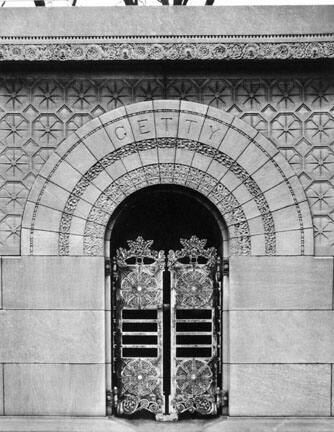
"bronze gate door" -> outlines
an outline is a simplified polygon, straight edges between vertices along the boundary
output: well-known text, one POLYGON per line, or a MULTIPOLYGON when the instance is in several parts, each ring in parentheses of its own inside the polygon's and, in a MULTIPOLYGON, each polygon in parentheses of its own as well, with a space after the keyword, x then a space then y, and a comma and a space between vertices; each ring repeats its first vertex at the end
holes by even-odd
POLYGON ((113 303, 113 355, 114 409, 118 415, 132 416, 152 412, 157 420, 175 420, 186 413, 208 416, 217 414, 221 404, 220 390, 221 384, 221 331, 220 310, 221 306, 220 261, 214 248, 205 248, 206 241, 193 236, 189 240, 181 239, 182 249, 168 252, 168 258, 163 250, 159 252, 151 249, 153 241, 146 241, 140 236, 134 241, 128 241, 129 249, 117 249, 114 268, 113 303))

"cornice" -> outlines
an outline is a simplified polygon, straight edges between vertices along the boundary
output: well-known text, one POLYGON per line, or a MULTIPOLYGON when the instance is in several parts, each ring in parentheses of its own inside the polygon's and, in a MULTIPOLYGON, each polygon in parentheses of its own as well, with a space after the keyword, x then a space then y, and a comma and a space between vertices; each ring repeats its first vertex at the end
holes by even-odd
POLYGON ((46 36, 26 37, 22 36, 12 37, 0 37, 0 61, 118 61, 135 60, 139 61, 188 60, 257 60, 278 59, 282 60, 293 59, 309 59, 334 58, 334 32, 325 34, 282 34, 234 35, 206 35, 190 36, 184 35, 166 36, 162 35, 132 36, 73 36, 59 36, 50 37, 46 36))

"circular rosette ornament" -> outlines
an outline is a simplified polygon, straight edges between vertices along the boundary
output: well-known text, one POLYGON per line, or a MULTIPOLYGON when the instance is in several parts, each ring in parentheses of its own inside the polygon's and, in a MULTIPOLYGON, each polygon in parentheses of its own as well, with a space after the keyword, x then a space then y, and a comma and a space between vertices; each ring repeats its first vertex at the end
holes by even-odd
POLYGON ((194 308, 203 306, 209 303, 212 295, 213 290, 212 286, 212 282, 208 276, 203 272, 196 270, 183 273, 176 284, 177 299, 176 301, 179 306, 186 307, 194 308))
POLYGON ((124 301, 126 307, 140 309, 154 307, 159 303, 160 292, 157 286, 156 280, 152 276, 145 272, 131 272, 126 276, 122 282, 120 294, 124 301))
POLYGON ((140 359, 136 359, 129 362, 123 369, 121 373, 122 384, 124 393, 130 393, 133 395, 140 397, 148 395, 154 391, 158 384, 158 376, 157 371, 151 362, 146 360, 140 359))
POLYGON ((210 368, 205 361, 195 359, 185 360, 178 366, 176 374, 176 380, 177 386, 179 390, 182 394, 186 394, 192 397, 198 396, 206 392, 210 387, 212 383, 213 376, 212 372, 210 368))

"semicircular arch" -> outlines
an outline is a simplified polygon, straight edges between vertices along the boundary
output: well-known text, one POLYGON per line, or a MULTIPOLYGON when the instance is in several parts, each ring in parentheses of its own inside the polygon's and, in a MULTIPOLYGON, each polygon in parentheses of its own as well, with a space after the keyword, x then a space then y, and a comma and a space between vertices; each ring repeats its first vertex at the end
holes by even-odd
POLYGON ((120 202, 136 190, 155 184, 177 184, 198 191, 207 197, 217 208, 224 219, 228 229, 229 253, 233 255, 313 255, 313 231, 310 211, 304 191, 293 170, 274 144, 245 122, 227 113, 208 106, 192 102, 171 100, 156 100, 148 102, 141 102, 116 109, 90 121, 61 143, 42 168, 30 191, 23 216, 21 251, 23 255, 104 255, 105 235, 109 220, 120 202))

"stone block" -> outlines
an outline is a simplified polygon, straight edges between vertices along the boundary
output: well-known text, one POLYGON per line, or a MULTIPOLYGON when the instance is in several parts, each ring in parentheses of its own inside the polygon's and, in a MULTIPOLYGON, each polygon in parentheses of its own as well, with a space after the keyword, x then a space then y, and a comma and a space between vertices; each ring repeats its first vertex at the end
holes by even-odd
MULTIPOLYGON (((66 153, 70 150, 75 148, 80 142, 80 140, 76 134, 70 134, 66 139, 62 141, 60 145, 56 147, 55 152, 50 157, 47 162, 43 167, 40 173, 41 174, 45 177, 51 172, 52 168, 55 164, 56 161, 57 163, 57 159, 52 160, 53 155, 58 156, 58 159, 59 158, 63 159, 66 153), (44 167, 46 168, 44 172, 44 167)), ((90 128, 89 127, 88 124, 86 127, 90 128)))
POLYGON ((38 205, 34 225, 34 229, 39 230, 58 232, 59 230, 60 221, 62 216, 62 212, 42 205, 38 205))
POLYGON ((231 364, 229 368, 230 372, 229 410, 230 416, 329 416, 331 399, 331 365, 266 365, 262 364, 240 365, 231 364))
POLYGON ((10 416, 44 416, 105 416, 105 364, 97 364, 74 365, 68 364, 6 364, 4 368, 5 396, 5 415, 10 416))
POLYGON ((214 160, 213 159, 208 168, 207 173, 217 179, 221 179, 223 175, 227 172, 228 168, 219 163, 214 160))
POLYGON ((283 177, 277 169, 271 160, 267 162, 252 175, 252 177, 256 183, 257 183, 261 190, 266 190, 271 188, 279 184, 283 181, 283 177))
POLYGON ((273 158, 274 162, 276 162, 279 166, 286 178, 286 179, 290 179, 291 177, 295 176, 295 172, 287 160, 281 152, 278 152, 273 158))
MULTIPOLYGON (((73 256, 77 256, 84 255, 84 242, 85 238, 83 236, 79 235, 74 235, 70 232, 69 239, 69 255, 73 256)), ((102 253, 97 256, 101 256, 104 254, 102 253)))
MULTIPOLYGON (((99 160, 111 152, 115 150, 115 148, 104 128, 101 124, 99 119, 95 119, 92 121, 96 122, 96 128, 93 133, 88 134, 82 139, 87 148, 90 150, 97 160, 99 160)), ((76 132, 78 133, 83 129, 81 128, 76 132)))
POLYGON ((81 194, 80 197, 81 198, 89 203, 94 205, 95 202, 101 194, 102 191, 99 189, 91 182, 84 190, 81 194))
POLYGON ((171 163, 175 161, 171 159, 173 158, 174 155, 176 165, 177 164, 180 164, 190 166, 195 153, 193 150, 189 150, 184 148, 180 148, 178 147, 175 149, 171 148, 165 149, 159 149, 159 161, 165 163, 171 163))
POLYGON ((98 117, 101 123, 105 126, 110 124, 118 120, 120 120, 127 116, 127 114, 124 106, 123 106, 118 107, 118 108, 110 110, 103 114, 98 117))
POLYGON ((304 230, 304 255, 308 255, 312 256, 315 255, 315 250, 314 252, 315 247, 314 243, 314 232, 313 227, 305 229, 304 230))
POLYGON ((101 191, 103 191, 111 184, 113 180, 112 178, 107 171, 103 170, 96 176, 92 182, 96 187, 98 189, 101 191))
POLYGON ((29 255, 29 243, 31 239, 33 245, 32 250, 34 255, 58 255, 58 247, 59 233, 57 232, 46 231, 36 230, 32 230, 30 236, 30 230, 26 230, 22 229, 21 235, 23 235, 24 239, 22 243, 21 255, 29 255))
POLYGON ((58 256, 40 257, 30 256, 17 258, 7 257, 2 258, 3 303, 5 309, 97 309, 104 310, 104 260, 97 257, 82 257, 58 256))
MULTIPOLYGON (((261 215, 260 210, 257 204, 254 199, 250 199, 241 206, 247 220, 261 215)), ((241 203, 242 203, 251 196, 249 192, 242 183, 233 193, 233 194, 240 204, 241 203)))
MULTIPOLYGON (((119 148, 126 145, 134 142, 134 139, 132 131, 131 126, 126 115, 125 117, 114 120, 109 123, 104 123, 104 126, 107 133, 115 148, 119 148)), ((103 122, 102 115, 101 117, 101 122, 103 122)))
POLYGON ((155 149, 141 150, 139 151, 139 155, 142 162, 143 166, 147 165, 156 164, 159 162, 158 157, 158 152, 157 148, 153 148, 155 149))
POLYGON ((3 394, 4 396, 4 382, 3 375, 4 365, 2 364, 0 364, 0 416, 5 414, 3 409, 4 405, 3 394))
POLYGON ((293 205, 288 207, 274 211, 272 214, 274 220, 275 230, 276 232, 280 231, 291 230, 297 230, 301 228, 296 206, 293 205))
POLYGON ((304 229, 307 228, 313 228, 312 216, 311 213, 310 206, 307 200, 304 202, 300 202, 298 205, 298 206, 300 210, 303 222, 303 225, 304 229))
POLYGON ((227 173, 222 177, 221 182, 228 190, 232 192, 242 183, 242 179, 238 178, 232 171, 227 171, 227 173))
POLYGON ((177 137, 179 120, 180 100, 153 100, 154 114, 155 119, 156 135, 158 138, 165 137, 177 137))
POLYGON ((265 236, 262 234, 258 234, 260 235, 253 235, 250 237, 251 243, 251 255, 257 255, 261 256, 266 254, 265 251, 265 236))
POLYGON ((29 229, 23 228, 22 226, 21 231, 21 255, 23 256, 30 255, 30 250, 31 244, 30 245, 31 234, 34 232, 29 229))
POLYGON ((268 191, 264 193, 264 195, 267 201, 271 211, 285 207, 293 205, 294 201, 288 186, 285 182, 283 182, 268 190, 268 186, 260 189, 268 191))
POLYGON ((237 161, 247 172, 250 176, 268 161, 268 156, 262 151, 253 143, 251 143, 240 156, 237 161))
POLYGON ((104 363, 104 352, 104 311, 71 311, 39 310, 0 310, 0 332, 1 336, 0 355, 0 363, 104 363))
POLYGON ((66 160, 69 164, 82 174, 85 174, 92 166, 96 164, 97 160, 95 158, 85 145, 81 142, 67 155, 66 160))
POLYGON ((113 179, 116 179, 121 176, 125 174, 126 172, 125 166, 121 160, 119 160, 114 162, 109 166, 105 167, 105 169, 108 173, 113 179))
POLYGON ((279 151, 277 147, 267 138, 263 135, 264 134, 259 133, 254 140, 256 145, 259 147, 263 148, 271 157, 273 157, 277 154, 279 154, 279 151))
POLYGON ((207 106, 199 104, 195 104, 192 102, 183 101, 182 99, 180 108, 181 110, 179 118, 178 133, 178 138, 190 139, 196 141, 198 141, 202 128, 205 119, 205 115, 208 108, 207 106), (196 108, 196 112, 194 111, 196 108))
POLYGON ((224 123, 219 122, 216 120, 209 117, 206 117, 205 121, 204 121, 200 136, 199 141, 204 143, 210 146, 210 147, 219 148, 221 143, 225 136, 229 128, 229 125, 224 123))
POLYGON ((125 167, 128 172, 138 168, 142 167, 142 163, 141 161, 138 153, 133 153, 123 158, 122 161, 125 167))
POLYGON ((57 163, 62 159, 63 153, 66 153, 67 149, 70 148, 78 142, 78 140, 76 136, 70 136, 70 137, 63 141, 57 148, 57 153, 56 151, 51 154, 47 160, 43 165, 39 173, 39 175, 43 177, 44 178, 48 178, 51 172, 54 168, 57 163), (64 146, 64 151, 62 152, 61 150, 64 146))
POLYGON ((74 187, 78 182, 81 179, 82 175, 64 160, 63 160, 52 175, 51 180, 54 183, 68 191, 71 192, 74 187))
POLYGON ((69 192, 53 183, 48 182, 43 192, 42 198, 40 202, 43 205, 47 207, 55 208, 56 210, 63 211, 67 200, 71 194, 69 192))
POLYGON ((248 222, 250 234, 252 236, 260 234, 264 234, 264 227, 263 220, 261 216, 248 220, 248 222))
POLYGON ((230 311, 230 363, 334 363, 334 346, 333 342, 334 326, 334 312, 321 310, 315 311, 230 311))
POLYGON ((239 119, 236 115, 233 119, 232 126, 235 130, 246 136, 251 140, 255 140, 260 135, 258 131, 258 130, 243 120, 239 119))
POLYGON ((277 232, 276 235, 276 255, 301 255, 302 251, 302 230, 291 230, 293 231, 277 232))
POLYGON ((194 155, 193 159, 191 162, 192 167, 197 168, 205 172, 206 172, 212 161, 212 157, 208 157, 197 152, 194 155))
POLYGON ((235 161, 239 156, 246 148, 250 143, 250 138, 246 135, 242 134, 235 128, 231 127, 227 132, 218 150, 227 155, 235 161))
POLYGON ((99 117, 92 119, 76 130, 73 132, 81 139, 79 140, 84 141, 88 136, 93 135, 93 136, 100 130, 102 126, 99 117))
POLYGON ((259 257, 255 256, 241 257, 234 256, 230 258, 230 292, 229 305, 230 309, 260 309, 332 309, 332 301, 333 258, 297 257, 259 257))
POLYGON ((142 106, 141 111, 131 115, 131 110, 132 106, 130 105, 126 108, 128 112, 128 118, 131 125, 133 134, 135 141, 139 142, 145 140, 154 139, 156 136, 155 129, 155 125, 152 101, 148 101, 144 103, 147 106, 142 106))

